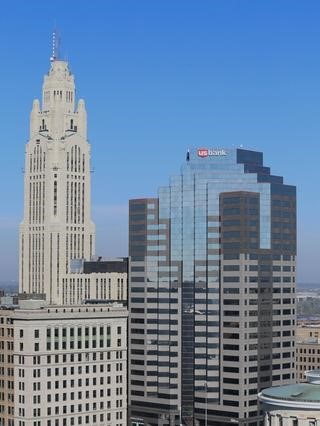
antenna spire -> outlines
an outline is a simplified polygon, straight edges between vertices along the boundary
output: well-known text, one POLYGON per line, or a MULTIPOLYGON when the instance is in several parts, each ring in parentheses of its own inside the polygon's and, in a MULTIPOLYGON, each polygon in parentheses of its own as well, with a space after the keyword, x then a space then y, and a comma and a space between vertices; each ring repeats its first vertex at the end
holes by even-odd
POLYGON ((52 36, 52 56, 50 57, 50 61, 52 62, 58 59, 59 59, 60 51, 60 37, 57 32, 58 31, 54 30, 52 36))

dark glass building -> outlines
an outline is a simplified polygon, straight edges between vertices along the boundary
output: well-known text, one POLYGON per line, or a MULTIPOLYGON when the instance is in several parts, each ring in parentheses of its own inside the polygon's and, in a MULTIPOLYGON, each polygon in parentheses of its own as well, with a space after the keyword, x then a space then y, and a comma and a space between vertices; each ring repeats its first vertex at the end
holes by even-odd
POLYGON ((294 360, 296 223, 296 188, 285 184, 282 177, 271 175, 269 167, 264 166, 262 153, 240 149, 210 149, 203 148, 190 151, 179 175, 171 177, 169 186, 159 188, 158 198, 129 200, 129 254, 131 258, 129 286, 129 406, 132 425, 224 425, 228 424, 259 425, 263 418, 258 406, 257 393, 266 387, 292 383, 295 378, 294 360))

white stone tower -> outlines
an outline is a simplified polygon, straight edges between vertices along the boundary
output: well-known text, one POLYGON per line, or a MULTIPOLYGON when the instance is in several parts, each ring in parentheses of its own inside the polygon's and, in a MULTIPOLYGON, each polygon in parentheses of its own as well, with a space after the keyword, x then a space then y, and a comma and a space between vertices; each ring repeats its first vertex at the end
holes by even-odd
POLYGON ((62 278, 69 274, 70 260, 83 258, 90 259, 95 253, 95 227, 91 219, 90 184, 90 146, 87 140, 87 120, 84 100, 80 100, 75 108, 75 89, 74 78, 69 69, 67 62, 56 58, 55 53, 51 59, 50 71, 44 78, 42 97, 42 106, 37 98, 33 103, 30 120, 30 136, 26 146, 24 184, 24 217, 20 226, 19 291, 27 293, 44 293, 50 303, 61 303, 61 286, 62 278))

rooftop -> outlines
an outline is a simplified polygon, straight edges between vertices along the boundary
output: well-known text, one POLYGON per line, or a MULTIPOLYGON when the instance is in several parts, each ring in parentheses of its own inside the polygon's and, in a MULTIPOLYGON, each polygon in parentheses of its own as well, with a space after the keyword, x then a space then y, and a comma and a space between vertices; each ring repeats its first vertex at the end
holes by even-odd
POLYGON ((269 398, 289 401, 304 402, 319 402, 319 410, 320 408, 320 386, 315 384, 307 383, 301 383, 299 384, 288 385, 269 388, 266 389, 261 392, 261 395, 269 398))
POLYGON ((260 399, 264 402, 275 404, 279 405, 279 401, 285 401, 290 402, 290 406, 291 405, 299 406, 297 405, 308 403, 317 404, 315 408, 320 410, 320 370, 312 370, 305 373, 308 383, 301 383, 281 386, 268 388, 263 390, 260 394, 260 399))

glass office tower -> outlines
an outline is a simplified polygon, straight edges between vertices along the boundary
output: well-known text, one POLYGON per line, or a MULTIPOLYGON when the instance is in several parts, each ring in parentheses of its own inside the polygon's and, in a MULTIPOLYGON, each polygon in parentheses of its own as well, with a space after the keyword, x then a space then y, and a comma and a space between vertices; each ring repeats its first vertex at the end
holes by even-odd
POLYGON ((159 188, 158 198, 129 200, 129 254, 131 258, 129 289, 130 324, 129 331, 129 406, 132 425, 225 425, 229 424, 258 425, 263 417, 258 406, 257 394, 262 388, 294 382, 294 362, 296 221, 296 188, 283 183, 283 177, 271 175, 269 167, 263 166, 263 153, 239 149, 210 149, 202 148, 189 151, 179 174, 170 178, 169 186, 159 188))

